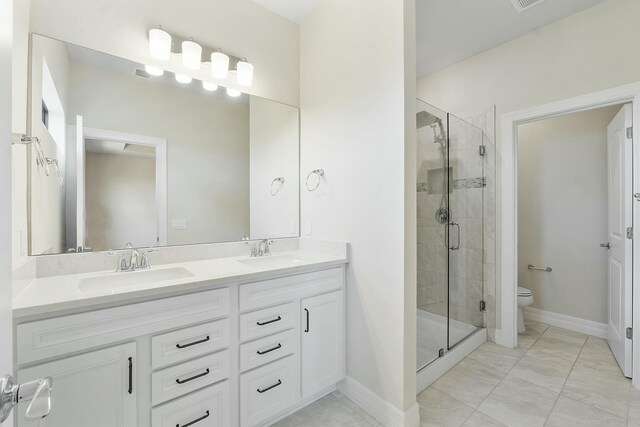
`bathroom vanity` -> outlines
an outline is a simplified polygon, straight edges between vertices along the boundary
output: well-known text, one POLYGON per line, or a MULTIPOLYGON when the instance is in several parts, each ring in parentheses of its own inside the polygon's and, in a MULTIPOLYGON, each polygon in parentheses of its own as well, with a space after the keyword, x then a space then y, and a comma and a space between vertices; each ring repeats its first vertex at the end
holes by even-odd
MULTIPOLYGON (((344 278, 347 259, 346 246, 343 255, 298 250, 277 253, 263 257, 230 257, 155 266, 149 270, 121 273, 105 272, 41 277, 30 281, 14 299, 17 381, 22 382, 46 376, 53 377, 53 405, 46 427, 181 426, 254 426, 268 424, 332 391, 345 374, 344 278)), ((19 416, 17 426, 38 425, 19 416)))

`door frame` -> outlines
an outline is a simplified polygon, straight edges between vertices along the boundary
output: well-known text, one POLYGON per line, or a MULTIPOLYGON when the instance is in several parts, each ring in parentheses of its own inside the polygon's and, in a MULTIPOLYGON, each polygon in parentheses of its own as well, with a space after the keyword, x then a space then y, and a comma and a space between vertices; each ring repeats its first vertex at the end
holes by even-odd
MULTIPOLYGON (((499 229, 501 233, 498 275, 501 286, 500 333, 496 335, 496 342, 511 349, 517 345, 517 294, 516 290, 518 253, 517 228, 517 126, 523 124, 572 113, 624 103, 631 103, 633 108, 632 124, 634 128, 633 143, 637 140, 636 136, 640 129, 640 82, 630 84, 512 112, 501 115, 501 136, 499 146, 499 155, 502 175, 501 179, 500 204, 497 210, 501 216, 499 229)), ((637 282, 633 279, 633 342, 640 340, 640 292, 635 292, 637 282)), ((633 372, 640 372, 640 346, 633 345, 633 372)), ((633 170, 640 170, 640 148, 633 151, 633 170)), ((640 173, 633 173, 633 192, 640 192, 640 173)), ((633 213, 633 226, 640 226, 640 206, 633 213)), ((640 256, 633 256, 632 271, 640 271, 640 256)), ((633 239, 633 253, 640 254, 640 239, 633 239)), ((633 376, 632 382, 636 388, 640 388, 640 374, 633 376)))
MULTIPOLYGON (((167 143, 166 139, 96 128, 83 127, 83 139, 96 139, 154 147, 156 150, 156 209, 158 222, 157 227, 158 246, 166 246, 168 233, 167 226, 167 206, 168 202, 167 197, 168 192, 167 187, 167 143)), ((75 136, 75 126, 69 124, 69 128, 75 136)))

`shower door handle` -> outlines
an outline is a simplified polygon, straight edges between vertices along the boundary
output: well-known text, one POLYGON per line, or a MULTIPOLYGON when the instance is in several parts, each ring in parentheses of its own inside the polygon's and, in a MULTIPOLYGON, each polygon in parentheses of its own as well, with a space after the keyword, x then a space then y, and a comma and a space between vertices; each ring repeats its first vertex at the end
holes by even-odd
POLYGON ((453 250, 459 250, 460 248, 460 242, 461 236, 460 238, 461 231, 460 226, 459 224, 455 222, 452 222, 448 225, 451 226, 455 226, 457 229, 457 242, 456 246, 452 246, 448 249, 453 250))

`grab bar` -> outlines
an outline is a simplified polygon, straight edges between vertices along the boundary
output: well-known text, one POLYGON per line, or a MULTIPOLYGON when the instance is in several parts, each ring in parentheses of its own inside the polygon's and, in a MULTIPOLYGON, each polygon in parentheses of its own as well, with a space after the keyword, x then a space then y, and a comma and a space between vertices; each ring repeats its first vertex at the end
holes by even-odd
POLYGON ((531 270, 544 271, 548 272, 552 272, 552 268, 548 267, 540 268, 530 264, 529 266, 528 264, 528 269, 531 270))

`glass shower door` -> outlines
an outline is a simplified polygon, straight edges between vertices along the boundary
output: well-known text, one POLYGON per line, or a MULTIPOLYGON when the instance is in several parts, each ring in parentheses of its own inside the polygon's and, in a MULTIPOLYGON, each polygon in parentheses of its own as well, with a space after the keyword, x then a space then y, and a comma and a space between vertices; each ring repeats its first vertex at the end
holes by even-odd
POLYGON ((484 255, 484 238, 483 207, 485 182, 484 167, 484 134, 482 130, 455 116, 448 114, 448 165, 451 175, 449 184, 448 201, 450 216, 446 230, 448 251, 448 349, 454 346, 483 325, 484 255))

